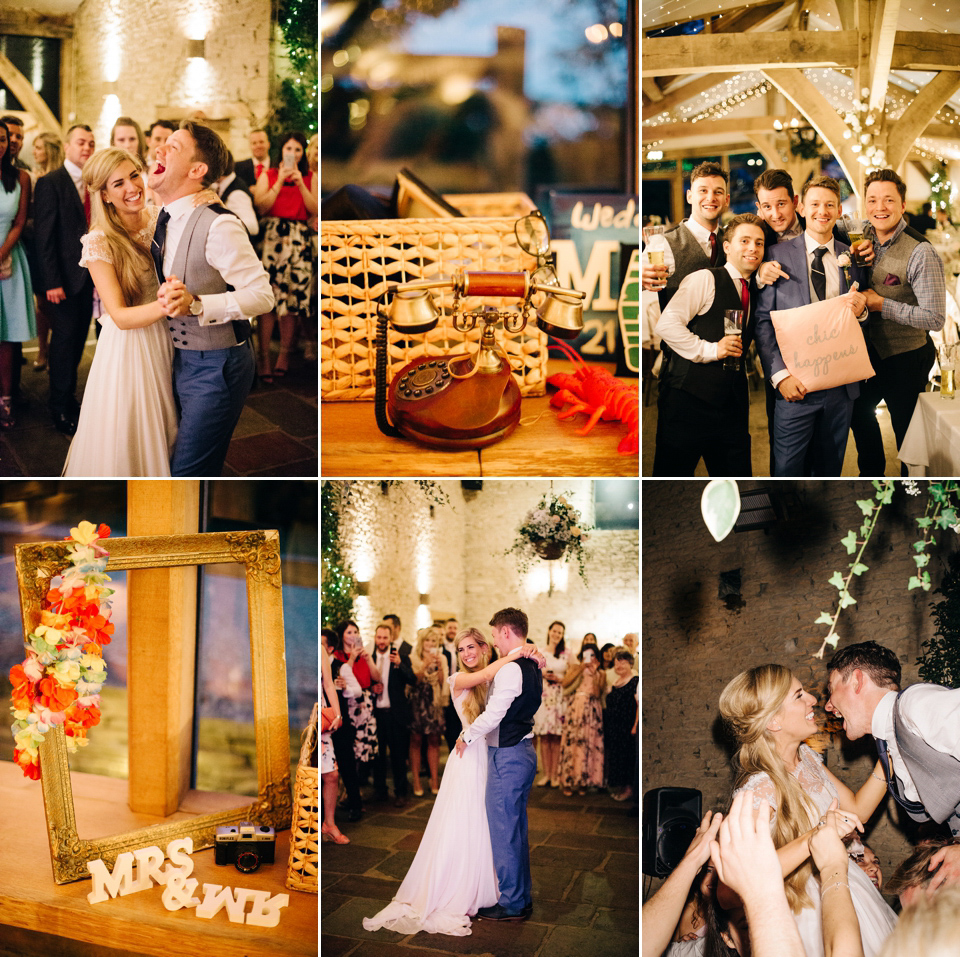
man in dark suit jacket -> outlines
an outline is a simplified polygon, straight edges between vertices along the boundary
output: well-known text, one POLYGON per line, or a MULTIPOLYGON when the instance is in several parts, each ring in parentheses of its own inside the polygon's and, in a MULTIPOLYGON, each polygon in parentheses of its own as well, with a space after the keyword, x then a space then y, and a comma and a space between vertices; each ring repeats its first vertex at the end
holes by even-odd
POLYGON ((401 623, 401 619, 396 614, 388 614, 383 616, 383 620, 391 627, 393 636, 393 645, 401 655, 411 656, 412 652, 412 645, 408 642, 400 637, 401 623))
POLYGON ((793 308, 838 295, 847 295, 855 314, 865 316, 865 297, 861 292, 849 291, 847 280, 838 263, 838 256, 850 248, 833 237, 833 228, 840 211, 840 185, 830 177, 820 177, 803 184, 800 212, 807 217, 804 234, 776 246, 780 277, 760 290, 756 314, 755 338, 765 374, 778 391, 774 427, 776 476, 801 476, 812 470, 814 475, 837 476, 841 474, 854 401, 859 393, 859 384, 850 384, 808 393, 799 379, 790 374, 783 359, 771 317, 773 311, 793 308))
POLYGON ((270 167, 270 141, 265 131, 261 129, 250 132, 249 141, 252 157, 236 163, 235 170, 238 177, 246 182, 248 186, 252 189, 260 175, 270 167))
POLYGON ((393 629, 385 622, 376 627, 374 661, 384 681, 374 688, 374 710, 377 727, 378 749, 373 761, 373 779, 376 799, 383 800, 387 799, 386 772, 387 752, 389 749, 395 796, 394 805, 401 808, 407 803, 407 755, 409 748, 408 729, 411 718, 405 688, 414 684, 415 680, 409 655, 393 648, 393 629))
POLYGON ((64 166, 40 178, 36 187, 34 210, 36 252, 41 283, 38 295, 46 297, 46 309, 51 323, 51 337, 49 349, 50 407, 56 429, 68 435, 75 434, 80 406, 76 397, 77 371, 83 351, 92 313, 93 283, 87 270, 79 265, 81 254, 81 237, 88 231, 89 203, 85 204, 86 190, 82 183, 82 168, 95 149, 93 133, 87 125, 78 124, 71 127, 66 136, 64 166))

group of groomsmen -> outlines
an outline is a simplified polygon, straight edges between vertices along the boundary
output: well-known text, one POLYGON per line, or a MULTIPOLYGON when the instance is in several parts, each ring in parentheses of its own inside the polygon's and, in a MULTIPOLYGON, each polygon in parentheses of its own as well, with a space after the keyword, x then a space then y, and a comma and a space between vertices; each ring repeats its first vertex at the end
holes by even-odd
POLYGON ((842 269, 837 258, 850 249, 841 217, 841 190, 838 181, 825 175, 805 182, 798 196, 786 170, 768 169, 754 181, 757 213, 738 214, 721 230, 719 221, 729 202, 728 175, 719 164, 707 162, 694 167, 686 196, 692 215, 665 232, 664 266, 643 265, 643 289, 657 291, 662 313, 656 327, 664 355, 660 378, 654 476, 693 475, 701 457, 710 475, 752 475, 748 393, 743 356, 755 340, 766 382, 771 476, 840 476, 849 432, 853 430, 861 476, 884 476, 886 463, 876 407, 885 400, 899 449, 936 355, 929 331, 942 329, 946 311, 943 263, 931 244, 904 220, 906 185, 893 169, 873 170, 865 179, 864 214, 876 231, 873 242, 859 250, 867 266, 842 269), (860 321, 875 376, 864 381, 811 392, 785 366, 770 313, 843 295, 860 321), (744 309, 742 337, 724 334, 724 310, 744 309), (739 359, 737 371, 724 370, 724 358, 739 359))

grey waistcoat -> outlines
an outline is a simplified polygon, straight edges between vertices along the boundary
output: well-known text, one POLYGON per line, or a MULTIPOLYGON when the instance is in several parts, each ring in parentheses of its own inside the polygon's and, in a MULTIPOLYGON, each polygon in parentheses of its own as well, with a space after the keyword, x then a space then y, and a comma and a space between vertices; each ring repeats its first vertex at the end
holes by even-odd
MULTIPOLYGON (((919 304, 907 278, 907 267, 909 259, 918 242, 904 230, 884 253, 882 259, 871 271, 870 287, 881 297, 914 305, 919 304), (884 281, 888 275, 895 275, 901 281, 896 285, 886 285, 884 281)), ((882 359, 921 348, 927 341, 927 331, 885 319, 878 311, 870 314, 868 326, 868 337, 882 359)))
MULTIPOLYGON (((675 260, 675 270, 667 279, 667 284, 659 294, 661 310, 669 303, 683 279, 692 272, 711 266, 709 256, 705 254, 698 241, 685 225, 683 221, 665 232, 665 238, 671 249, 675 260)), ((726 259, 718 236, 719 251, 716 266, 722 266, 726 259)))
MULTIPOLYGON (((937 823, 947 822, 955 837, 960 831, 960 758, 938 751, 926 743, 921 736, 909 730, 904 724, 900 715, 901 698, 923 684, 911 686, 898 696, 893 711, 894 732, 900 755, 917 789, 927 815, 937 823)), ((914 819, 921 819, 911 814, 914 819)))
MULTIPOLYGON (((180 239, 170 272, 179 278, 193 295, 199 296, 223 293, 229 288, 222 276, 206 260, 205 248, 208 232, 218 214, 209 206, 200 206, 193 212, 180 239)), ((201 327, 198 317, 189 316, 168 319, 168 327, 175 348, 198 351, 214 350, 232 347, 239 343, 231 321, 201 327)))

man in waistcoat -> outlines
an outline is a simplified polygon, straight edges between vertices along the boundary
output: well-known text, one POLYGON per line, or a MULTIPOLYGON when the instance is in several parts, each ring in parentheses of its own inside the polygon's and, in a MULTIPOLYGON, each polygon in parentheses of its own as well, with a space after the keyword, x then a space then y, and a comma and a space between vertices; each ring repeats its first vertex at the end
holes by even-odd
POLYGON ((158 162, 147 181, 163 204, 151 249, 162 285, 157 297, 166 316, 174 347, 174 388, 180 415, 180 425, 171 463, 172 476, 220 476, 231 437, 255 378, 255 362, 250 341, 250 318, 273 309, 274 301, 268 278, 239 219, 220 205, 193 206, 196 194, 222 177, 227 161, 227 148, 217 133, 199 121, 185 120, 157 151, 158 162))
POLYGON ((722 234, 726 265, 698 270, 686 277, 662 314, 655 331, 668 346, 660 376, 654 476, 692 476, 702 457, 710 476, 752 475, 749 424, 749 399, 742 355, 749 347, 753 335, 752 308, 756 293, 751 278, 764 259, 764 236, 761 219, 747 212, 734 218, 722 234), (742 336, 724 334, 724 312, 730 308, 745 311, 742 336), (729 357, 738 361, 736 370, 727 369, 723 360, 729 357))
MULTIPOLYGON (((530 871, 527 817, 527 801, 535 777, 537 761, 533 740, 533 717, 540 706, 542 693, 542 675, 538 664, 529 658, 519 657, 499 670, 490 685, 486 708, 467 730, 462 731, 456 745, 458 756, 471 744, 488 748, 488 777, 485 803, 500 894, 497 904, 478 909, 477 918, 507 921, 525 921, 532 912, 532 884, 530 871)), ((490 622, 493 640, 499 654, 504 656, 525 643, 528 629, 527 615, 515 607, 496 612, 490 622)))
POLYGON ((867 215, 876 230, 876 257, 865 292, 870 316, 864 329, 868 354, 876 375, 864 383, 854 409, 852 427, 857 449, 860 476, 884 476, 886 464, 880 428, 876 418, 876 407, 883 398, 889 411, 898 449, 902 444, 920 392, 924 390, 937 353, 927 330, 943 329, 946 307, 943 264, 930 242, 908 226, 904 220, 906 185, 894 170, 887 169, 870 172, 865 179, 865 202, 867 215))
POLYGON ((661 310, 665 309, 684 278, 696 270, 723 265, 725 260, 719 234, 720 219, 729 202, 728 189, 728 174, 718 163, 704 162, 693 169, 686 199, 691 206, 691 217, 668 229, 665 234, 667 244, 663 266, 643 265, 641 278, 644 289, 658 292, 661 310))
POLYGON ((757 303, 755 337, 765 375, 777 391, 774 425, 775 475, 780 476, 802 476, 806 474, 837 476, 841 475, 854 401, 859 393, 859 386, 855 383, 807 393, 801 381, 789 372, 783 359, 771 316, 772 311, 794 308, 845 294, 856 316, 863 314, 866 299, 860 291, 848 290, 847 278, 838 262, 839 255, 850 247, 834 239, 833 230, 840 211, 840 185, 834 178, 822 177, 805 182, 801 192, 800 213, 806 217, 803 235, 776 245, 781 277, 760 290, 757 303))
MULTIPOLYGON (((828 677, 826 710, 842 719, 845 736, 852 741, 873 734, 887 790, 914 821, 946 824, 955 841, 960 837, 960 690, 929 684, 915 684, 900 692, 901 666, 897 654, 875 642, 869 641, 844 647, 827 664, 828 677)), ((960 846, 954 843, 941 849, 931 860, 931 869, 939 865, 933 884, 960 880, 960 846)))

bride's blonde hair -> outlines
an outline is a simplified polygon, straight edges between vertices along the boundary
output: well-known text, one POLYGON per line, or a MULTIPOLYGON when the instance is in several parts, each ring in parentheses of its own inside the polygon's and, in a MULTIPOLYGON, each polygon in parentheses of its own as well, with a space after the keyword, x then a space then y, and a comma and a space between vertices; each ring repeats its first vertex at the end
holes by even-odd
MULTIPOLYGON (((722 717, 739 744, 735 760, 738 771, 734 787, 741 787, 752 775, 763 772, 769 776, 776 794, 776 816, 773 828, 773 840, 777 848, 784 846, 814 826, 818 819, 817 810, 794 777, 788 772, 774 744, 774 738, 767 726, 783 706, 792 685, 793 675, 788 669, 776 664, 768 664, 742 672, 729 683, 720 696, 719 707, 722 717)), ((812 863, 808 860, 785 878, 785 893, 794 913, 813 904, 806 891, 806 883, 812 872, 812 863)))
MULTIPOLYGON (((144 170, 143 164, 137 156, 119 148, 110 147, 94 154, 84 165, 82 179, 89 192, 91 209, 91 229, 97 228, 103 232, 111 256, 125 304, 130 306, 139 304, 142 294, 142 276, 145 269, 152 266, 153 260, 148 250, 137 242, 126 229, 113 204, 104 203, 102 195, 111 175, 122 162, 131 162, 142 175, 144 170)), ((147 188, 144 181, 143 190, 147 188)))
MULTIPOLYGON (((478 629, 472 627, 468 627, 457 634, 454 645, 458 658, 459 666, 463 671, 472 673, 482 670, 490 663, 491 651, 488 641, 478 629), (478 644, 480 651, 478 662, 472 667, 467 666, 460 657, 460 642, 467 637, 474 639, 478 644)), ((464 715, 471 725, 485 709, 489 687, 488 683, 483 683, 469 690, 464 698, 463 705, 464 715)))

